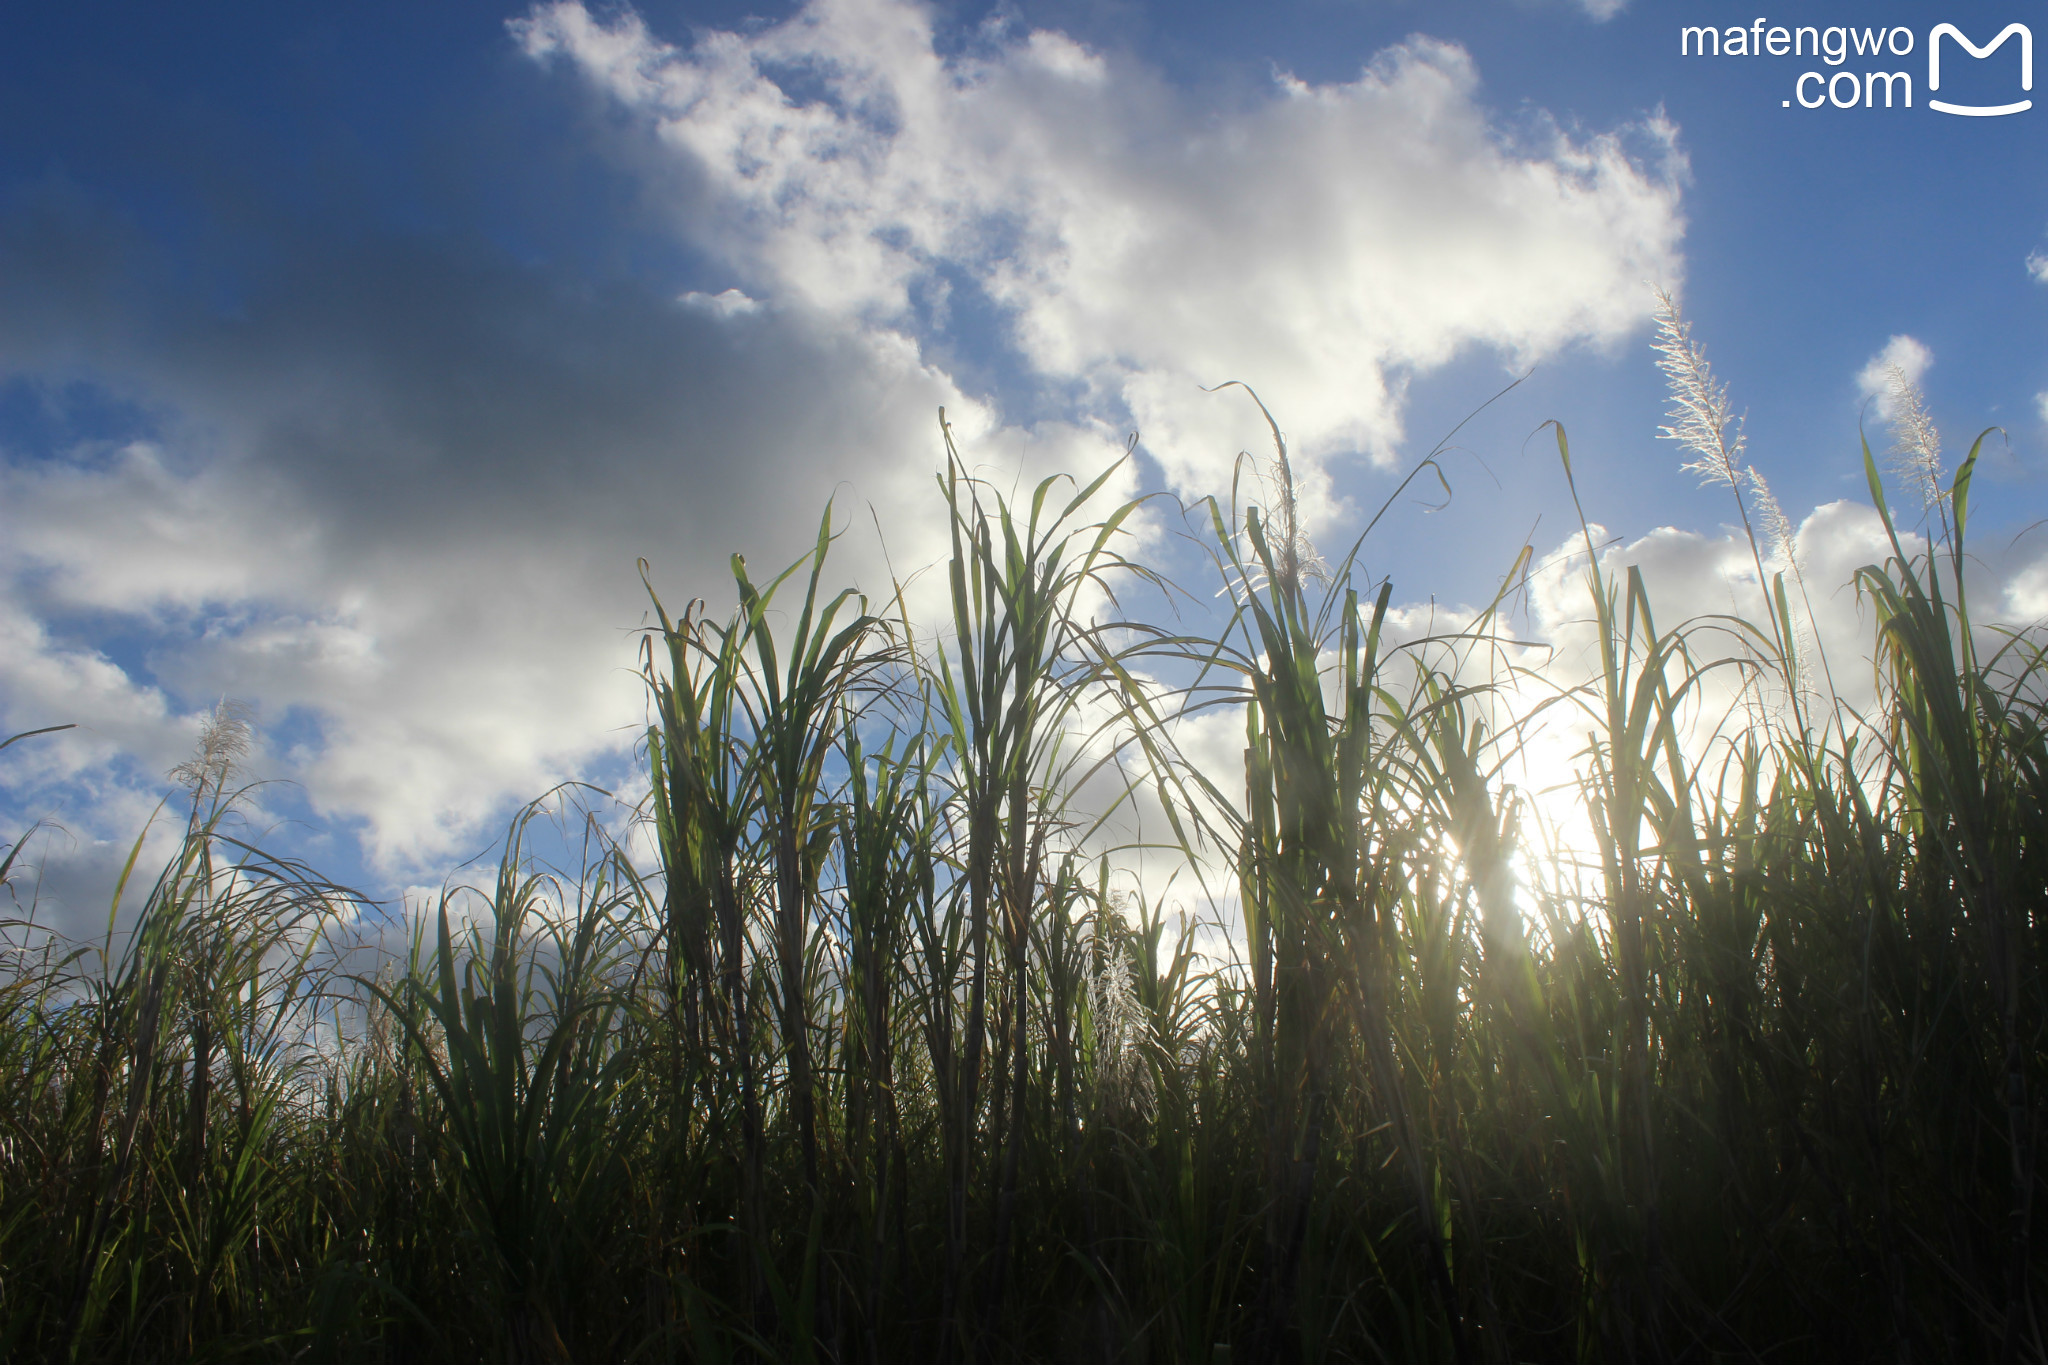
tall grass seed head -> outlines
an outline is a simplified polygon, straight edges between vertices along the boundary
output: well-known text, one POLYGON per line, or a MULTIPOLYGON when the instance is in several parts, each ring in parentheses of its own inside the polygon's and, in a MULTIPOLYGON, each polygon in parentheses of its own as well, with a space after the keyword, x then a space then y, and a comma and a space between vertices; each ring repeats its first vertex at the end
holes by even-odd
POLYGON ((1673 405, 1667 413, 1673 424, 1659 428, 1660 437, 1675 441, 1697 457, 1680 467, 1700 476, 1704 485, 1738 486, 1745 443, 1740 421, 1729 409, 1726 386, 1716 381, 1706 358, 1672 296, 1660 288, 1655 313, 1657 333, 1652 349, 1658 356, 1658 368, 1665 374, 1673 405))
POLYGON ((248 703, 223 696, 203 723, 193 756, 170 770, 167 778, 199 796, 209 789, 218 793, 224 790, 228 780, 250 748, 253 710, 248 703))
POLYGON ((1894 364, 1886 367, 1886 390, 1894 443, 1889 466, 1918 490, 1926 507, 1941 499, 1944 472, 1938 433, 1929 415, 1921 389, 1901 366, 1894 364))

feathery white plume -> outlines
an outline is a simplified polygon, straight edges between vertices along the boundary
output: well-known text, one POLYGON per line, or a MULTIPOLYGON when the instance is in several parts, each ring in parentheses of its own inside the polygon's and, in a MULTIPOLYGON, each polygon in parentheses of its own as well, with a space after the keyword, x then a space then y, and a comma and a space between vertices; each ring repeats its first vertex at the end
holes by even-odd
POLYGON ((1106 906, 1098 915, 1096 930, 1101 969, 1089 978, 1090 1005, 1094 1028, 1098 1106, 1105 1115, 1149 1118, 1153 1101, 1152 1077, 1140 1044, 1145 1019, 1131 978, 1129 958, 1124 944, 1102 917, 1116 915, 1115 909, 1106 906))
POLYGON ((1776 499, 1762 473, 1752 465, 1744 469, 1743 476, 1750 486, 1760 520, 1774 557, 1788 566, 1795 566, 1797 561, 1794 531, 1789 519, 1776 499))
POLYGON ((167 777, 201 798, 210 789, 217 795, 224 793, 228 780, 250 748, 252 710, 248 703, 223 696, 203 723, 193 756, 170 771, 167 777))
POLYGON ((1704 485, 1738 487, 1744 443, 1740 420, 1729 410, 1726 387, 1715 380, 1701 347, 1696 343, 1672 296, 1661 288, 1657 290, 1657 336, 1652 346, 1669 384, 1673 405, 1667 414, 1674 424, 1659 428, 1660 437, 1673 440, 1697 457, 1681 467, 1700 476, 1704 485))
POLYGON ((1891 428, 1894 438, 1889 466, 1918 490, 1925 506, 1930 507, 1943 497, 1941 487, 1944 473, 1939 436, 1927 411, 1922 392, 1911 376, 1898 364, 1887 366, 1885 374, 1891 428))

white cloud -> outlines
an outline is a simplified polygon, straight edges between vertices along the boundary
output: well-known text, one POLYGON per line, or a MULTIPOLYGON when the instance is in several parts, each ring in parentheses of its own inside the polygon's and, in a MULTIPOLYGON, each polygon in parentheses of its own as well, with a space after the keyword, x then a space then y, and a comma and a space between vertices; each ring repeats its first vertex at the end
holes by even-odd
POLYGON ((1933 361, 1932 352, 1922 343, 1909 335, 1898 334, 1891 337, 1884 348, 1870 359, 1856 377, 1860 393, 1867 399, 1873 400, 1873 409, 1879 420, 1890 420, 1893 408, 1890 392, 1890 372, 1895 368, 1903 373, 1908 382, 1917 387, 1933 361))
POLYGON ((737 289, 729 288, 714 296, 698 291, 690 291, 681 296, 685 304, 708 311, 719 317, 728 317, 756 312, 761 304, 737 289))
POLYGON ((986 27, 964 56, 940 57, 926 11, 898 0, 818 0, 779 26, 700 36, 687 50, 658 41, 630 10, 606 23, 575 2, 538 8, 514 29, 534 57, 566 56, 607 94, 640 113, 674 156, 692 197, 682 228, 741 271, 751 290, 915 331, 922 290, 950 275, 968 278, 1007 311, 1012 340, 1032 367, 1125 406, 1180 489, 1210 493, 1224 484, 1237 450, 1264 445, 1255 414, 1222 433, 1195 386, 1242 378, 1283 415, 1306 463, 1349 450, 1389 459, 1400 436, 1403 377, 1478 344, 1523 363, 1576 341, 1619 339, 1645 318, 1643 280, 1679 274, 1681 156, 1661 115, 1609 134, 1572 134, 1541 118, 1513 132, 1482 107, 1477 71, 1461 48, 1419 36, 1379 54, 1352 82, 1316 86, 1285 76, 1249 108, 1198 109, 1152 74, 1043 30, 1020 38, 986 27))
POLYGON ((375 865, 396 876, 476 852, 507 805, 612 761, 635 741, 644 713, 632 633, 649 614, 632 562, 643 554, 672 610, 694 595, 729 603, 731 552, 771 575, 810 544, 826 497, 838 497, 834 576, 882 596, 890 584, 870 506, 879 511, 891 561, 906 572, 940 556, 946 529, 931 476, 943 460, 935 413, 943 404, 968 461, 1006 486, 1056 470, 1100 470, 1121 451, 1111 431, 1056 423, 1022 430, 925 363, 899 335, 853 332, 828 318, 723 301, 608 307, 488 280, 477 299, 384 288, 375 271, 338 291, 374 303, 312 323, 326 305, 300 297, 249 318, 196 366, 128 356, 142 390, 180 412, 174 461, 157 444, 14 466, 0 476, 0 696, 13 729, 74 720, 81 729, 5 755, 15 795, 40 792, 87 835, 119 839, 106 794, 152 790, 190 747, 195 709, 226 692, 258 704, 260 732, 311 730, 309 738, 257 753, 251 772, 298 781, 317 814, 356 822, 375 865), (509 324, 416 366, 400 341, 440 307, 509 324), (146 641, 147 674, 85 643, 106 632, 146 641), (317 367, 317 387, 284 378, 317 367))
POLYGON ((2037 624, 2048 620, 2048 554, 2044 554, 2039 559, 2015 572, 2005 586, 2003 597, 2004 612, 2008 619, 2018 623, 2037 624))
POLYGON ((2038 283, 2048 284, 2048 253, 2037 250, 2028 255, 2025 261, 2025 267, 2030 277, 2038 283))
POLYGON ((940 554, 935 408, 946 407, 967 460, 1005 486, 1103 466, 1121 447, 1112 428, 1084 419, 1022 425, 935 360, 949 305, 976 291, 997 306, 1017 357, 1086 412, 1134 418, 1178 487, 1206 492, 1226 484, 1236 451, 1266 452, 1264 423, 1241 393, 1202 396, 1196 384, 1252 382, 1291 429, 1310 513, 1338 507, 1329 457, 1393 452, 1409 376, 1480 346, 1519 364, 1577 343, 1615 343, 1645 318, 1644 279, 1677 279, 1683 161, 1661 116, 1603 134, 1490 115, 1465 52, 1421 37, 1381 53, 1351 82, 1317 86, 1284 77, 1244 108, 1200 108, 1153 74, 1054 34, 984 29, 959 57, 939 56, 926 12, 894 0, 821 0, 784 23, 667 47, 628 12, 606 24, 575 5, 539 10, 519 28, 529 53, 564 55, 654 131, 685 202, 676 230, 734 274, 733 288, 658 297, 504 261, 468 243, 270 241, 231 314, 152 279, 131 231, 81 198, 0 213, 0 371, 55 384, 81 382, 150 414, 150 438, 0 464, 0 715, 14 730, 75 719, 81 728, 5 754, 11 809, 58 809, 74 836, 50 851, 51 883, 80 914, 191 743, 199 711, 225 692, 258 706, 257 776, 287 777, 396 884, 438 876, 452 855, 476 853, 508 806, 563 778, 615 770, 644 716, 631 645, 646 611, 632 562, 643 554, 671 607, 696 594, 726 601, 728 554, 777 570, 808 545, 824 497, 838 493, 840 574, 874 592, 940 554), (887 564, 874 543, 870 506, 890 540, 887 564))

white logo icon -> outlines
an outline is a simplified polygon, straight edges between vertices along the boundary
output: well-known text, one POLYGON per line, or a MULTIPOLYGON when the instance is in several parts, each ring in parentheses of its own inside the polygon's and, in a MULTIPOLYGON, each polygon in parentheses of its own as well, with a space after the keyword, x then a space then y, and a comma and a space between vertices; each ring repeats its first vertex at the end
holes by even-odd
MULTIPOLYGON (((1987 58, 2009 38, 2018 35, 2021 55, 2021 89, 2032 91, 2032 47, 2031 32, 2025 25, 2015 22, 2003 29, 1992 42, 1980 48, 1952 24, 1943 23, 1934 28, 1929 39, 1929 66, 1928 89, 1930 93, 1940 88, 1941 39, 1945 36, 1951 37, 1974 58, 1987 58)), ((1928 103, 1931 109, 1950 114, 1982 117, 2006 115, 2025 111, 2031 108, 2031 99, 1995 106, 1958 105, 1931 98, 1928 103)))

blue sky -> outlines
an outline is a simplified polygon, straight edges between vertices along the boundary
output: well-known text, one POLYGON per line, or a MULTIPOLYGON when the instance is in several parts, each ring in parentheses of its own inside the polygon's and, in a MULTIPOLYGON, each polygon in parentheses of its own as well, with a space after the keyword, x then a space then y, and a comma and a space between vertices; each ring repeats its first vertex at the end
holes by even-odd
MULTIPOLYGON (((0 723, 80 727, 0 755, 0 820, 59 822, 40 859, 49 913, 82 924, 102 915, 108 877, 220 695, 255 707, 261 824, 332 873, 381 893, 428 883, 487 845, 513 805, 566 777, 629 782, 643 555, 666 598, 724 597, 726 554, 779 564, 802 548, 827 497, 850 518, 843 572, 868 588, 934 556, 943 525, 928 491, 942 402, 980 466, 1009 478, 1100 468, 1137 429, 1142 457, 1123 491, 1217 492, 1259 431, 1246 403, 1198 387, 1238 378, 1259 387, 1299 451, 1319 544, 1345 545, 1414 458, 1515 375, 1531 377, 1460 433, 1448 506, 1401 505, 1363 556, 1409 605, 1484 601, 1524 541, 1549 554, 1575 527, 1543 420, 1568 428, 1591 517, 1664 570, 1673 610, 1725 610, 1728 502, 1679 472, 1649 345, 1653 283, 1679 293, 1820 582, 1843 583, 1871 544, 1855 436, 1860 417, 1887 443, 1864 373, 1881 354, 1910 362, 1953 454, 1994 424, 1977 501, 1987 599, 2015 623, 2048 613, 2047 482, 2048 234, 2048 107, 1991 118, 1928 109, 1928 35, 1947 22, 1981 45, 2016 20, 2048 38, 2048 12, 1996 4, 1805 5, 1762 14, 1764 26, 1904 30, 1884 56, 1680 56, 1682 26, 1751 27, 1759 12, 1711 3, 1066 4, 940 7, 839 0, 810 6, 16 5, 0 28, 0 723), (1907 72, 1915 107, 1799 108, 1802 73, 1907 72)), ((1947 45, 1941 96, 1986 105, 2026 98, 2012 41, 1981 61, 1947 45)))

